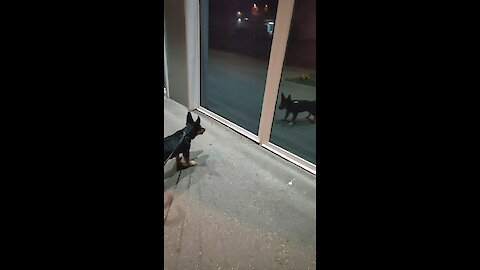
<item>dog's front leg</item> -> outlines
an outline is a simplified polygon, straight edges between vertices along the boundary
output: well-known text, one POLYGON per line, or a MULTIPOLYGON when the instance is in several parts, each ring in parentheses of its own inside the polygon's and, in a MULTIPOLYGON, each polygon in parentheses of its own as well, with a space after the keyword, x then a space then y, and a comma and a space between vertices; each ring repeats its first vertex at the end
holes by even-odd
POLYGON ((286 121, 288 116, 289 116, 290 112, 287 110, 284 118, 283 121, 286 121))
POLYGON ((187 164, 187 166, 193 166, 197 165, 197 163, 189 158, 189 153, 187 152, 188 153, 183 153, 183 155, 185 158, 185 160, 187 164))
POLYGON ((294 113, 291 121, 289 124, 292 125, 295 123, 296 122, 294 122, 298 114, 299 113, 294 113))
POLYGON ((182 169, 181 162, 181 158, 179 154, 175 156, 176 160, 176 165, 177 171, 181 170, 182 169))

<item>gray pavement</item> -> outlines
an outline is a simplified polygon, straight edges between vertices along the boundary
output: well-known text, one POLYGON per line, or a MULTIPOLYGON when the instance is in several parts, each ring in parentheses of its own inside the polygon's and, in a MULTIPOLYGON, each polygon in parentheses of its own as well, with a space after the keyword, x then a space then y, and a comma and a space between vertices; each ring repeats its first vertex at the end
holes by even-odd
MULTIPOLYGON (((200 116, 202 125, 207 131, 192 141, 191 155, 199 165, 177 172, 175 168, 175 159, 170 160, 164 168, 164 192, 173 196, 172 203, 164 209, 164 269, 316 269, 316 181, 315 176, 301 169, 215 121, 193 110, 194 119, 200 116)), ((184 127, 186 119, 187 110, 184 106, 164 97, 165 112, 164 123, 165 137, 184 127)))

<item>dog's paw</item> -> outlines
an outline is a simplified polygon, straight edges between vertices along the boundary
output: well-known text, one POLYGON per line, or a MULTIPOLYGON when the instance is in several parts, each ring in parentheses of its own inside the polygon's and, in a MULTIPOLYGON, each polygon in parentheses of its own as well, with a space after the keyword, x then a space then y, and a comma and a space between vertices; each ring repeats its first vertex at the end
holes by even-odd
POLYGON ((191 160, 189 162, 189 166, 194 166, 198 164, 194 161, 192 160, 191 160))
POLYGON ((288 125, 294 125, 294 122, 292 121, 288 123, 290 124, 288 125))

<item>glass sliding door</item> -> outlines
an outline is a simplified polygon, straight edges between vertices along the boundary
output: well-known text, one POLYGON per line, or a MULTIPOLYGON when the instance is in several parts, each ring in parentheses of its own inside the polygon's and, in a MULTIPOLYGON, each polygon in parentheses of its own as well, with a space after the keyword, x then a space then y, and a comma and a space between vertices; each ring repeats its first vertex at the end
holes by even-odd
POLYGON ((238 132, 258 142, 263 146, 311 172, 316 174, 316 124, 317 120, 316 101, 316 0, 253 1, 249 0, 199 0, 200 6, 200 110, 206 109, 210 116, 227 125, 238 132))
POLYGON ((270 53, 275 25, 275 18, 278 1, 218 0, 200 0, 200 33, 201 77, 200 81, 201 89, 200 105, 256 135, 258 135, 259 125, 270 53))
POLYGON ((317 119, 316 104, 316 0, 304 0, 302 1, 295 1, 288 40, 275 109, 274 117, 271 129, 270 138, 270 142, 316 165, 316 125, 317 119))

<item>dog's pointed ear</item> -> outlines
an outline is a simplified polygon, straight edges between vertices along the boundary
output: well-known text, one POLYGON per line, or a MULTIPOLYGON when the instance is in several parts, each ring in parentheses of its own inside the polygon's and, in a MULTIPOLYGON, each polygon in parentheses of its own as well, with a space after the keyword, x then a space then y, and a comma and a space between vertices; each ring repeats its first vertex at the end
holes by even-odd
POLYGON ((291 100, 291 95, 289 94, 287 98, 289 100, 291 100))
POLYGON ((190 112, 188 112, 187 117, 187 124, 190 123, 194 123, 192 116, 190 112))
POLYGON ((199 125, 200 125, 200 120, 199 116, 197 116, 197 120, 194 122, 199 125))

